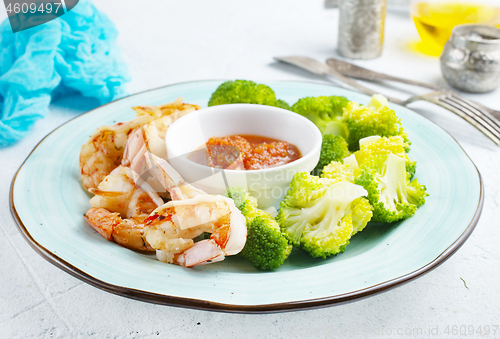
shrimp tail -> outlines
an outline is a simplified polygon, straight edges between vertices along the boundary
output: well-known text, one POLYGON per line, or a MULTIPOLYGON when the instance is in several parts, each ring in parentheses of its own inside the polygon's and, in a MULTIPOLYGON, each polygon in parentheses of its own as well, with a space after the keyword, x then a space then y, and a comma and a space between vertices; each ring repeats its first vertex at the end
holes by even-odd
POLYGON ((84 216, 88 224, 96 231, 108 241, 114 241, 112 236, 113 230, 122 220, 119 216, 119 213, 113 213, 103 208, 90 208, 84 216))
POLYGON ((181 253, 174 258, 174 263, 186 267, 192 267, 207 264, 224 260, 225 256, 223 251, 216 242, 212 239, 208 240, 208 239, 197 242, 191 247, 181 253))
POLYGON ((131 168, 135 173, 142 174, 145 169, 147 168, 145 163, 144 154, 146 151, 146 144, 144 138, 142 127, 137 127, 128 136, 123 155, 122 164, 123 165, 131 168))

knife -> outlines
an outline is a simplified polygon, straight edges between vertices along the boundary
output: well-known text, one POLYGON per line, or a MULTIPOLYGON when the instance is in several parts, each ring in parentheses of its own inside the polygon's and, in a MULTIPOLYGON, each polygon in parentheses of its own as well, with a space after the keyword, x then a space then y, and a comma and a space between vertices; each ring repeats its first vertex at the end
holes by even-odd
POLYGON ((402 78, 381 73, 369 70, 351 63, 332 58, 328 58, 326 62, 330 66, 343 75, 355 78, 360 79, 371 81, 388 80, 417 86, 431 89, 436 90, 445 91, 449 90, 437 85, 402 78))
MULTIPOLYGON (((445 108, 461 117, 471 124, 500 146, 500 121, 496 119, 500 118, 500 112, 492 110, 461 97, 457 94, 448 90, 443 91, 438 90, 422 95, 416 95, 411 97, 404 101, 403 100, 386 97, 390 102, 404 106, 415 101, 424 100, 438 105, 445 108)), ((361 92, 366 94, 373 95, 377 93, 359 84, 351 78, 347 77, 340 73, 333 67, 308 57, 300 56, 293 56, 289 57, 276 57, 273 59, 283 62, 291 64, 318 75, 331 76, 357 89, 361 92)), ((348 69, 355 69, 353 66, 348 69)), ((413 82, 414 85, 419 82, 413 82)))
MULTIPOLYGON (((345 83, 363 93, 371 96, 379 93, 362 85, 354 80, 348 77, 343 75, 331 67, 326 64, 311 58, 302 56, 288 56, 286 57, 274 57, 275 60, 293 65, 306 70, 312 73, 319 75, 326 76, 330 76, 337 79, 342 82, 345 83)), ((391 102, 398 104, 402 104, 403 100, 398 99, 385 96, 391 102)))

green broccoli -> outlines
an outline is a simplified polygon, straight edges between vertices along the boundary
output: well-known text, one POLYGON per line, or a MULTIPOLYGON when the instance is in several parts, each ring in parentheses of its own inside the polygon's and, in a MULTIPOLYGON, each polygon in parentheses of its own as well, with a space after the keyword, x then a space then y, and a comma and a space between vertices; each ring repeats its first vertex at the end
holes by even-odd
POLYGON ((328 134, 323 136, 320 158, 318 163, 312 172, 313 176, 314 175, 320 176, 322 172, 324 167, 329 164, 333 161, 340 161, 349 155, 348 147, 347 143, 344 138, 338 135, 328 134))
POLYGON ((346 133, 346 140, 349 146, 349 150, 353 152, 359 150, 359 141, 364 138, 376 135, 384 137, 397 136, 401 136, 407 145, 405 150, 409 150, 410 142, 401 124, 401 120, 396 116, 395 112, 386 106, 377 105, 372 103, 366 107, 350 101, 344 109, 342 120, 345 125, 346 133))
POLYGON ((290 109, 290 106, 284 100, 277 100, 274 92, 270 87, 247 80, 236 80, 232 81, 227 81, 221 84, 212 95, 207 106, 212 106, 237 103, 245 103, 265 105, 278 107, 286 109, 290 109))
POLYGON ((416 162, 410 160, 405 150, 410 146, 403 140, 401 136, 382 137, 376 136, 371 137, 360 140, 361 148, 360 150, 354 153, 358 165, 359 164, 364 162, 375 156, 384 154, 385 155, 392 153, 405 159, 405 163, 408 179, 410 179, 414 176, 416 169, 416 162))
POLYGON ((273 106, 288 110, 291 110, 291 106, 286 102, 284 100, 278 99, 274 104, 273 106))
MULTIPOLYGON (((277 269, 281 265, 290 254, 292 247, 279 231, 279 227, 276 223, 276 228, 270 227, 270 223, 269 219, 257 216, 247 224, 247 240, 242 254, 258 269, 264 271, 277 269)), ((273 224, 277 222, 272 219, 273 224)))
POLYGON ((341 121, 343 112, 343 108, 347 106, 348 102, 347 98, 340 96, 321 96, 317 97, 307 97, 300 99, 290 108, 295 112, 309 119, 319 128, 323 135, 332 134, 343 136, 345 136, 345 129, 341 121))
POLYGON ((292 245, 290 245, 285 237, 281 234, 279 226, 275 220, 270 214, 258 209, 256 199, 252 197, 243 188, 235 187, 228 190, 227 195, 235 201, 235 204, 245 217, 247 221, 247 240, 241 254, 248 259, 258 270, 273 270, 281 266, 292 250, 292 245))
POLYGON ((373 208, 368 199, 364 197, 361 197, 355 200, 351 206, 355 206, 352 210, 353 230, 351 236, 363 230, 372 218, 373 214, 373 208))
POLYGON ((319 178, 304 172, 298 172, 294 176, 290 184, 288 192, 280 206, 280 211, 276 219, 280 225, 281 231, 293 245, 298 246, 308 252, 311 256, 324 258, 341 253, 345 250, 351 236, 364 228, 372 215, 371 206, 366 199, 360 197, 368 195, 365 189, 342 178, 331 179, 319 178))
POLYGON ((414 172, 414 163, 410 161, 407 155, 404 151, 404 143, 401 137, 392 137, 390 138, 381 138, 370 144, 361 146, 361 150, 354 153, 359 167, 356 171, 355 177, 355 183, 364 187, 368 193, 368 198, 374 209, 373 216, 373 220, 377 222, 393 222, 411 217, 415 213, 416 209, 425 203, 425 197, 428 196, 425 186, 418 183, 417 179, 409 181, 414 172))
POLYGON ((241 211, 244 216, 250 212, 253 208, 254 204, 256 204, 254 198, 250 196, 248 192, 244 189, 240 187, 233 187, 228 189, 226 195, 233 200, 236 207, 241 211))
POLYGON ((331 163, 324 167, 321 176, 321 178, 331 179, 335 179, 339 181, 348 181, 354 183, 354 173, 357 168, 357 163, 355 168, 350 168, 350 166, 343 163, 339 161, 332 161, 331 163))
MULTIPOLYGON (((358 167, 357 163, 353 164, 346 164, 348 160, 344 159, 344 163, 337 161, 332 161, 331 163, 324 167, 321 177, 324 178, 337 181, 347 181, 355 184, 355 172, 358 167)), ((355 204, 356 207, 353 211, 353 235, 363 229, 371 219, 373 214, 372 211, 373 209, 369 202, 366 198, 362 197, 355 204)))

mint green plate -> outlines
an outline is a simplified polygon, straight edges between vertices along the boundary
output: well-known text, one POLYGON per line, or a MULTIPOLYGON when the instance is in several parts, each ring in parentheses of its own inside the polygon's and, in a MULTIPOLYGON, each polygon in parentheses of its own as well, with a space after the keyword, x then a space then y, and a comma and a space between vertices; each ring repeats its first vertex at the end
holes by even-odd
MULTIPOLYGON (((221 262, 192 269, 161 263, 153 256, 132 251, 106 240, 88 226, 83 217, 89 206, 89 197, 81 186, 78 163, 80 148, 96 127, 130 119, 135 115, 131 107, 137 105, 157 105, 173 101, 181 95, 187 102, 205 107, 211 94, 222 81, 199 81, 172 85, 130 96, 98 108, 74 119, 56 129, 40 142, 17 172, 11 187, 11 210, 21 232, 32 247, 47 260, 72 275, 94 286, 113 293, 148 302, 201 309, 236 312, 259 313, 311 308, 347 302, 387 290, 418 277, 436 267, 452 255, 470 236, 479 218, 483 203, 483 191, 481 177, 474 164, 451 136, 429 120, 403 107, 392 105, 400 117, 412 143, 410 157, 418 162, 417 178, 426 185, 430 194, 425 205, 412 217, 402 222, 389 225, 370 225, 362 232, 354 236, 345 253, 325 260, 312 258, 299 250, 294 250, 284 265, 274 272, 259 272, 241 257, 230 257, 221 262)), ((270 82, 278 97, 292 104, 300 97, 326 95, 343 95, 354 101, 366 104, 370 98, 361 94, 323 84, 300 82, 270 82)))

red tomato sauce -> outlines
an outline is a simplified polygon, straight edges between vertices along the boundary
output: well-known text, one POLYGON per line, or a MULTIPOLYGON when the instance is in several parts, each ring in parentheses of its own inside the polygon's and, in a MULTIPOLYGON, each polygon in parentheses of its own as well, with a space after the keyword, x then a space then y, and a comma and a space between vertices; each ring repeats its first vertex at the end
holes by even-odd
POLYGON ((269 168, 283 165, 294 161, 302 157, 300 152, 296 146, 287 142, 265 137, 253 135, 233 135, 224 137, 213 137, 208 140, 203 151, 199 150, 193 152, 187 157, 191 160, 198 163, 216 168, 240 170, 253 170, 269 168))

